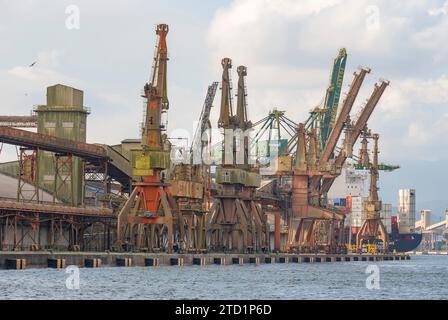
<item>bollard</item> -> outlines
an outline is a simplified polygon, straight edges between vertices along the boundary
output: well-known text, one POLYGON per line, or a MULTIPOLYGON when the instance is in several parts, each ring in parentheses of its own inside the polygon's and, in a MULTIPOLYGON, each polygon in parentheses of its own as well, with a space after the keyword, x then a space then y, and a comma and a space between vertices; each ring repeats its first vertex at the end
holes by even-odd
POLYGON ((259 257, 250 257, 249 259, 249 263, 252 264, 256 264, 257 266, 260 262, 259 257))
POLYGON ((206 260, 205 257, 193 257, 192 262, 193 265, 199 265, 201 266, 206 264, 206 260))
POLYGON ((66 264, 66 260, 57 258, 59 259, 49 258, 51 259, 47 259, 47 264, 48 268, 52 268, 59 269, 65 268, 66 264))
POLYGON ((213 259, 213 263, 217 265, 225 265, 225 258, 223 257, 218 257, 213 259))
POLYGON ((274 258, 272 257, 265 257, 264 261, 266 264, 270 264, 274 262, 274 258))
POLYGON ((232 264, 234 264, 243 265, 244 263, 244 262, 243 258, 237 257, 233 257, 232 260, 232 264))
POLYGON ((173 266, 182 266, 184 265, 184 261, 183 258, 171 258, 170 261, 170 265, 173 266))
POLYGON ((5 267, 6 269, 17 270, 25 269, 26 267, 26 259, 6 259, 5 262, 5 267))
POLYGON ((101 266, 101 259, 99 258, 86 258, 84 264, 86 268, 97 268, 101 266))
POLYGON ((131 267, 132 265, 132 259, 130 258, 116 258, 116 266, 121 267, 131 267))
POLYGON ((157 258, 145 258, 145 266, 159 266, 159 259, 157 258))

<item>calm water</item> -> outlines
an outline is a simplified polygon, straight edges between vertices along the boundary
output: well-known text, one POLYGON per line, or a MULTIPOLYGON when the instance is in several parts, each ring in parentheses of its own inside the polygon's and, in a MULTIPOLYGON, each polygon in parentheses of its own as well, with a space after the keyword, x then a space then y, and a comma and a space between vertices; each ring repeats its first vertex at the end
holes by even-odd
POLYGON ((257 266, 198 266, 143 268, 138 267, 121 268, 80 269, 80 290, 68 290, 65 283, 68 276, 64 270, 48 269, 0 270, 0 299, 448 299, 448 287, 445 282, 448 277, 448 256, 413 256, 411 261, 390 261, 376 263, 380 272, 380 290, 370 290, 366 288, 366 268, 371 262, 354 262, 311 264, 264 264, 257 266))

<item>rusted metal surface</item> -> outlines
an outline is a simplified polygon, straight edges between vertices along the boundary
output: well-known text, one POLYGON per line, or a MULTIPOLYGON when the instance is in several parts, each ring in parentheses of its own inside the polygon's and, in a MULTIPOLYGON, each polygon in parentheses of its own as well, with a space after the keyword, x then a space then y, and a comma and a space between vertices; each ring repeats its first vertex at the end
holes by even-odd
POLYGON ((117 245, 119 249, 130 250, 128 249, 163 250, 171 251, 176 248, 185 249, 185 223, 175 201, 162 177, 162 170, 169 168, 169 143, 161 132, 167 129, 162 123, 162 113, 169 109, 169 105, 167 93, 167 70, 168 52, 166 40, 169 29, 167 24, 159 24, 155 30, 158 37, 150 82, 145 84, 143 97, 146 105, 144 124, 142 130, 142 144, 143 150, 134 151, 134 160, 138 156, 142 161, 133 161, 133 172, 140 176, 141 182, 132 184, 135 189, 119 213, 117 229, 117 245))
MULTIPOLYGON (((359 137, 362 131, 365 127, 370 117, 378 103, 382 95, 389 84, 388 81, 383 80, 380 84, 376 84, 374 89, 367 103, 364 108, 363 108, 359 117, 356 121, 355 124, 351 130, 352 131, 349 142, 347 140, 348 149, 352 149, 359 137)), ((335 160, 335 167, 342 167, 348 157, 347 151, 343 149, 338 155, 335 160)), ((324 194, 329 191, 336 177, 332 177, 330 178, 326 178, 323 180, 321 189, 324 194)))
MULTIPOLYGON (((261 202, 256 197, 256 189, 260 184, 258 180, 258 171, 248 162, 249 142, 246 136, 241 142, 242 155, 240 159, 230 156, 230 161, 226 161, 229 156, 228 148, 224 147, 222 151, 222 159, 225 164, 217 167, 215 181, 218 185, 212 206, 207 214, 206 228, 209 241, 209 249, 218 251, 239 252, 259 252, 269 250, 269 227, 266 214, 262 207, 261 202), (248 180, 249 175, 254 177, 253 181, 248 180)), ((217 126, 225 130, 234 129, 244 131, 252 127, 252 123, 247 118, 245 77, 247 73, 246 67, 238 66, 238 85, 236 115, 233 112, 230 73, 232 62, 230 58, 224 58, 221 62, 223 68, 222 77, 220 118, 217 126)), ((224 134, 224 146, 229 146, 232 138, 224 134)))
POLYGON ((18 145, 30 148, 36 148, 57 153, 65 153, 87 159, 101 159, 103 160, 108 158, 107 154, 104 148, 98 145, 84 143, 48 135, 36 133, 18 129, 6 127, 0 127, 0 141, 9 144, 18 145))
POLYGON ((38 251, 47 249, 63 251, 103 251, 111 249, 111 244, 114 238, 113 227, 116 223, 114 218, 109 214, 97 214, 101 212, 84 208, 72 208, 31 203, 19 203, 12 201, 0 201, 0 250, 9 251, 38 251))
POLYGON ((68 214, 72 215, 88 217, 88 216, 95 217, 101 216, 107 218, 107 217, 111 218, 115 217, 111 209, 106 208, 88 207, 75 207, 59 205, 60 204, 53 205, 48 203, 36 202, 32 201, 28 202, 19 202, 11 200, 0 199, 0 211, 17 211, 21 212, 44 213, 49 213, 65 215, 68 214))
POLYGON ((0 142, 26 147, 32 149, 36 149, 53 152, 59 154, 77 156, 95 164, 108 163, 108 174, 114 179, 121 183, 123 186, 128 187, 132 179, 132 167, 127 159, 111 147, 106 145, 90 144, 38 133, 7 127, 0 127, 0 142))
POLYGON ((361 69, 359 73, 355 73, 355 76, 351 85, 350 90, 348 94, 343 103, 342 108, 336 122, 335 126, 332 131, 325 147, 320 158, 320 164, 323 164, 329 160, 332 153, 333 153, 340 136, 345 123, 355 101, 365 77, 367 73, 370 73, 370 69, 361 69))
POLYGON ((370 170, 371 179, 370 180, 370 191, 368 199, 364 204, 364 208, 366 212, 366 218, 363 224, 357 234, 356 241, 358 250, 361 250, 362 245, 367 244, 373 244, 382 243, 383 250, 387 251, 388 247, 388 235, 386 229, 381 220, 380 212, 382 207, 382 202, 379 200, 377 183, 379 178, 378 165, 378 143, 379 135, 374 133, 373 137, 374 141, 373 160, 370 170))
POLYGON ((0 127, 30 127, 34 128, 37 127, 37 117, 36 115, 33 115, 29 116, 0 116, 0 127))

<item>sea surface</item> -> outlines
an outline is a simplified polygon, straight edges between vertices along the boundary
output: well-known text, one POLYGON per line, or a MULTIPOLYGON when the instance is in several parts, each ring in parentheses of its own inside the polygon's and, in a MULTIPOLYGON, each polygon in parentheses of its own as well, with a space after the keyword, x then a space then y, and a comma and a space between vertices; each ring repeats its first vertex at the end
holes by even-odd
POLYGON ((104 267, 97 269, 79 268, 79 289, 67 289, 66 280, 71 275, 64 270, 50 269, 0 270, 0 299, 121 299, 141 300, 150 299, 211 299, 215 300, 226 299, 448 299, 448 287, 445 282, 448 277, 448 256, 411 256, 411 260, 403 261, 323 263, 305 264, 270 264, 235 266, 223 266, 145 267, 120 268, 116 267, 104 267), (380 286, 366 285, 366 281, 373 271, 380 276, 373 283, 380 286))

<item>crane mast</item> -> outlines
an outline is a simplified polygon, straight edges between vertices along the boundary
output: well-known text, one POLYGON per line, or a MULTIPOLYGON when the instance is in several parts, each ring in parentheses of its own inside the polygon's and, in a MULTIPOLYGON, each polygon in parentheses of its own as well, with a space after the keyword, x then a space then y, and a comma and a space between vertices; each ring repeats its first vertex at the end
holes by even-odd
POLYGON ((223 68, 222 78, 221 93, 221 101, 220 116, 218 122, 218 127, 226 129, 232 128, 233 120, 232 95, 231 90, 232 90, 229 70, 232 68, 232 60, 229 58, 224 58, 221 63, 223 68))
POLYGON ((143 149, 150 150, 159 151, 163 149, 162 133, 162 113, 169 109, 169 103, 167 95, 167 67, 168 55, 166 39, 169 29, 167 24, 158 24, 156 31, 158 38, 152 71, 151 82, 144 85, 144 96, 147 105, 146 110, 146 117, 142 132, 142 145, 143 149))
POLYGON ((237 102, 237 109, 236 113, 238 121, 238 128, 245 130, 248 122, 247 119, 247 104, 246 100, 247 92, 246 94, 245 76, 247 76, 247 68, 244 66, 238 66, 237 70, 239 77, 238 81, 237 102))

